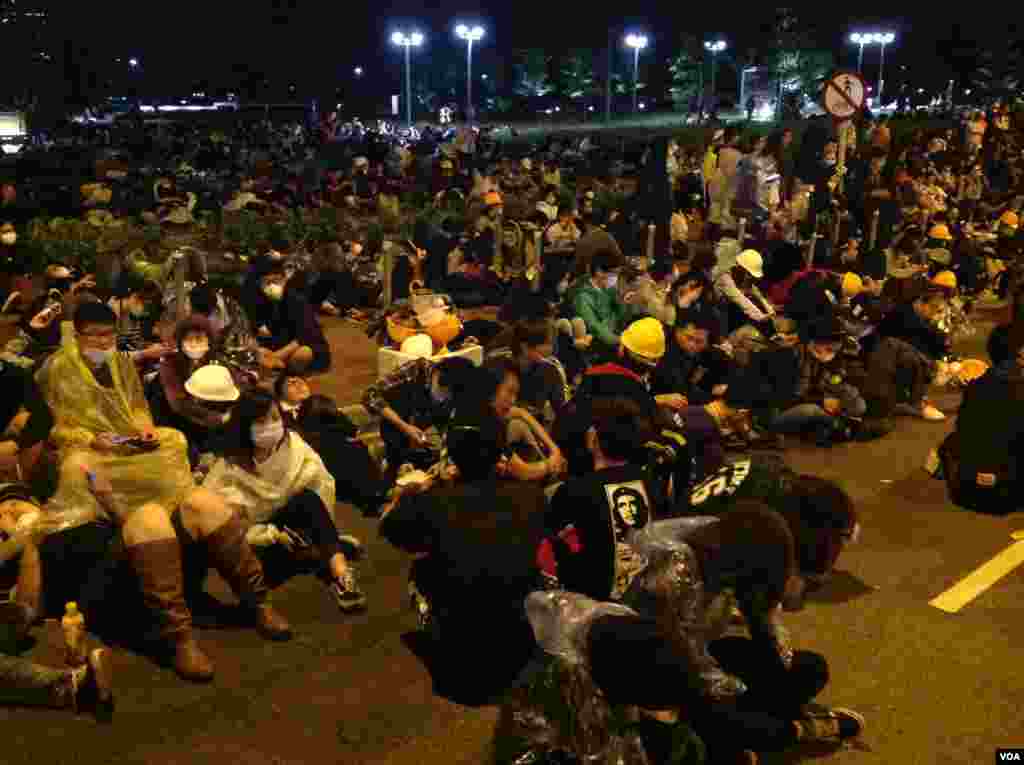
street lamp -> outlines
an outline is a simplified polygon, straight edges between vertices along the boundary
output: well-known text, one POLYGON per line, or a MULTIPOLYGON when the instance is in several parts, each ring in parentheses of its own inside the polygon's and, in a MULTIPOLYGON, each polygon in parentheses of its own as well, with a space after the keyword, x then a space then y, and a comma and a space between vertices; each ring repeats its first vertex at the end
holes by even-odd
POLYGON ((130 67, 134 69, 138 67, 139 65, 139 61, 138 59, 133 57, 134 58, 130 58, 128 62, 130 67))
POLYGON ((713 99, 716 95, 716 62, 717 54, 727 48, 727 44, 721 40, 704 42, 704 46, 712 55, 711 82, 711 93, 713 99))
POLYGON ((354 73, 356 77, 360 77, 362 76, 364 71, 362 67, 356 67, 355 66, 354 73))
POLYGON ((411 47, 419 47, 423 42, 424 38, 421 33, 415 32, 408 34, 396 31, 391 38, 393 44, 404 48, 405 52, 406 86, 406 108, 407 122, 410 126, 413 124, 412 116, 411 60, 410 53, 411 47))
POLYGON ((858 63, 858 73, 862 72, 864 46, 874 43, 874 34, 857 33, 853 33, 850 38, 851 42, 859 46, 858 63))
POLYGON ((472 93, 472 52, 474 42, 481 40, 485 32, 481 26, 475 26, 471 28, 464 24, 461 24, 456 27, 456 35, 467 42, 467 93, 466 97, 467 109, 466 111, 467 121, 472 122, 473 118, 472 93))
POLYGON ((637 110, 638 104, 638 72, 640 51, 648 46, 648 38, 642 35, 630 34, 625 39, 626 45, 634 50, 634 67, 633 108, 634 114, 637 110))
POLYGON ((883 96, 884 84, 884 72, 885 50, 886 46, 894 42, 896 35, 890 32, 875 35, 875 41, 881 45, 881 53, 880 68, 878 90, 878 98, 879 108, 884 106, 883 96))

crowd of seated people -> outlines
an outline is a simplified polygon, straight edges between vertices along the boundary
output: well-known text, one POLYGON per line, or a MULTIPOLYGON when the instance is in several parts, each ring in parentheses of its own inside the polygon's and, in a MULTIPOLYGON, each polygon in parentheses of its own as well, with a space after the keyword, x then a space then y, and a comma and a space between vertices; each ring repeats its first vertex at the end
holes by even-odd
MULTIPOLYGON (((779 617, 823 585, 860 529, 854 502, 838 483, 791 470, 780 457, 764 454, 802 437, 820 447, 886 438, 901 411, 935 423, 946 417, 933 400, 934 388, 954 382, 967 386, 954 433, 936 446, 928 467, 947 481, 953 503, 989 513, 1017 510, 1018 446, 1024 337, 1017 313, 992 335, 992 366, 958 361, 954 342, 973 327, 972 303, 1019 294, 1014 267, 1020 244, 1014 199, 995 187, 1017 168, 1003 148, 1011 133, 980 144, 922 138, 887 143, 882 123, 850 160, 844 185, 831 183, 835 140, 810 131, 796 156, 787 135, 741 142, 734 131, 712 135, 696 187, 678 145, 660 141, 635 160, 642 180, 635 195, 618 197, 622 167, 592 145, 548 147, 535 165, 442 150, 416 157, 404 147, 356 156, 341 203, 366 213, 393 184, 428 173, 435 200, 461 194, 472 217, 440 227, 418 226, 390 276, 396 300, 411 296, 418 283, 468 303, 499 305, 498 319, 464 323, 485 349, 485 363, 435 352, 433 343, 362 392, 363 407, 378 421, 386 459, 377 461, 334 400, 314 391, 334 361, 319 315, 337 316, 360 304, 357 258, 385 249, 376 233, 325 242, 312 259, 281 241, 246 265, 240 290, 230 295, 195 268, 183 295, 170 282, 170 271, 130 262, 110 288, 63 265, 47 273, 42 293, 7 302, 23 316, 0 361, 6 397, 0 445, 0 570, 13 594, 0 613, 22 635, 76 601, 93 631, 166 660, 184 680, 210 681, 215 663, 195 638, 193 623, 211 607, 204 580, 211 567, 231 586, 247 622, 270 640, 287 640, 293 627, 270 602, 272 590, 291 577, 312 574, 346 614, 368 606, 357 572, 364 545, 345 531, 346 503, 380 519, 379 536, 414 556, 408 592, 431 650, 438 692, 502 700, 502 734, 520 741, 511 762, 619 756, 623 762, 677 762, 699 740, 715 762, 861 735, 865 720, 851 709, 808 706, 830 679, 825 656, 792 649, 779 617), (979 167, 997 182, 972 199, 976 230, 952 212, 949 185, 979 167), (500 224, 532 218, 544 244, 528 272, 500 224), (580 160, 609 165, 586 187, 565 187, 580 160), (465 656, 483 650, 487 667, 467 677, 465 656)), ((60 707, 108 704, 111 692, 109 650, 97 649, 83 668, 63 671, 0 656, 0 678, 9 698, 60 707)), ((161 204, 174 207, 173 187, 161 185, 161 204)))

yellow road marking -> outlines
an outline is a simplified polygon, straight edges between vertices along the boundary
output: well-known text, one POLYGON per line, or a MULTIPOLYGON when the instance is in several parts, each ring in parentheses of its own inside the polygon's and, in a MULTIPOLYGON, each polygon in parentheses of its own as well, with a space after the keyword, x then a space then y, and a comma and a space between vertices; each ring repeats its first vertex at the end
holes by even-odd
POLYGON ((1005 576, 1024 563, 1024 531, 1016 531, 1011 536, 1014 543, 949 589, 930 601, 929 605, 949 613, 956 613, 1005 576))

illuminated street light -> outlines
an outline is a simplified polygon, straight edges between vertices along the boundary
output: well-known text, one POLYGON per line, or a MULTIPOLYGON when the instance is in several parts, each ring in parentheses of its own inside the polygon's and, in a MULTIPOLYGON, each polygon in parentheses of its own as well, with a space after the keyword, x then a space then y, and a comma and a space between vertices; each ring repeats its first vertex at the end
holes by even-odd
POLYGON ((139 61, 138 59, 133 57, 134 58, 130 58, 128 62, 130 67, 135 68, 139 67, 139 61))
POLYGON ((885 49, 887 46, 895 41, 895 34, 891 32, 877 33, 859 33, 853 33, 850 37, 850 41, 859 46, 858 67, 858 72, 862 72, 863 56, 863 50, 866 45, 879 44, 881 47, 881 54, 880 69, 878 87, 878 97, 880 106, 884 103, 881 99, 884 87, 884 71, 885 49))
POLYGON ((711 93, 713 99, 716 94, 716 64, 717 54, 727 48, 727 44, 720 39, 715 41, 709 41, 704 43, 704 48, 712 53, 711 84, 711 93))
POLYGON ((864 46, 874 43, 874 35, 869 33, 861 33, 853 33, 850 38, 851 42, 859 46, 858 63, 858 73, 862 72, 864 46))
POLYGON ((884 83, 884 73, 885 51, 886 46, 894 42, 895 38, 895 34, 890 32, 886 33, 878 34, 874 37, 881 46, 881 53, 880 68, 878 90, 878 99, 880 107, 884 105, 883 97, 884 83))
POLYGON ((637 110, 638 106, 638 71, 640 51, 647 47, 648 43, 648 38, 642 35, 630 34, 625 38, 626 45, 634 50, 634 69, 633 108, 634 114, 637 110))
POLYGON ((467 107, 466 111, 467 121, 472 122, 473 118, 472 93, 472 56, 473 44, 483 38, 485 31, 481 26, 474 26, 471 28, 464 24, 459 24, 456 28, 456 35, 467 42, 467 88, 466 101, 467 107))
POLYGON ((396 31, 391 38, 392 43, 396 45, 404 48, 405 54, 406 84, 406 108, 407 122, 411 127, 412 123, 412 98, 411 75, 411 62, 410 51, 412 47, 418 47, 423 43, 424 37, 421 33, 415 32, 408 34, 396 31))
POLYGON ((362 67, 355 67, 354 72, 355 76, 360 77, 362 76, 364 71, 362 67))

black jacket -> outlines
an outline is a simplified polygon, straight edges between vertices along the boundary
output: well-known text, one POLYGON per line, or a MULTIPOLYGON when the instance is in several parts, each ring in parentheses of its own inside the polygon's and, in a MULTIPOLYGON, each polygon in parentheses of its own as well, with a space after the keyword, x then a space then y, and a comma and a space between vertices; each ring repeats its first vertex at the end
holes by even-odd
POLYGON ((946 334, 920 317, 909 302, 898 306, 883 319, 878 328, 879 337, 891 337, 903 340, 931 359, 937 360, 946 356, 950 351, 949 340, 946 334))
MULTIPOLYGON (((713 400, 712 388, 725 381, 727 366, 711 350, 694 356, 684 352, 670 336, 666 352, 651 377, 651 390, 655 395, 678 393, 686 396, 691 405, 703 405, 713 400)), ((673 330, 667 330, 671 336, 673 330)))

